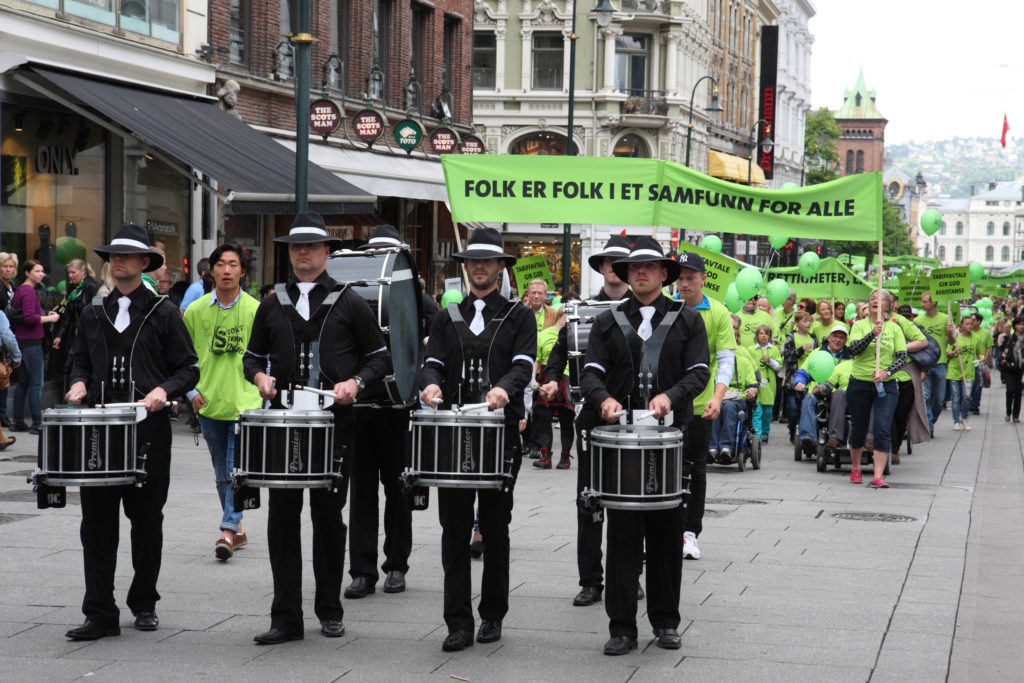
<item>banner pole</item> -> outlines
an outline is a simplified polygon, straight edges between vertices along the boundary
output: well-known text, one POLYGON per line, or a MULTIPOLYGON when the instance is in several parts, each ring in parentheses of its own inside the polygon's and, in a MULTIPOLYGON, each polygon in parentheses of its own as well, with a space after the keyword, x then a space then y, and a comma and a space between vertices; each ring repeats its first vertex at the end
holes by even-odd
MULTIPOLYGON (((961 372, 961 380, 965 397, 968 393, 967 389, 965 370, 961 353, 960 352, 960 340, 959 329, 958 332, 955 344, 958 352, 957 355, 961 372)), ((947 300, 947 321, 951 321, 951 302, 947 300)))
MULTIPOLYGON (((458 251, 462 253, 463 249, 460 233, 459 223, 453 223, 455 239, 458 251)), ((464 264, 460 263, 460 270, 467 293, 469 292, 469 281, 467 272, 464 264)), ((467 240, 468 238, 468 230, 467 232, 467 240)))
MULTIPOLYGON (((879 259, 878 264, 878 321, 882 323, 882 274, 883 242, 879 239, 878 246, 878 255, 879 259)), ((875 371, 877 372, 880 368, 881 339, 876 339, 876 352, 875 350, 876 360, 875 371)))

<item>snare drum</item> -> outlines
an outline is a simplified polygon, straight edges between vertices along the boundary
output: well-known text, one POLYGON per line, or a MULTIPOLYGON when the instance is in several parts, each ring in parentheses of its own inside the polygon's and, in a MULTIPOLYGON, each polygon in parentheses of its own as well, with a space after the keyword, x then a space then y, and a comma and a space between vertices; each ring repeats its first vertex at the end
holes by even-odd
POLYGON ((319 410, 289 410, 258 409, 244 411, 239 415, 238 428, 240 439, 236 456, 236 465, 232 474, 236 489, 244 486, 274 488, 333 488, 341 474, 341 464, 334 456, 334 420, 332 412, 319 410))
POLYGON ((405 477, 415 484, 448 488, 463 488, 502 489, 509 474, 504 461, 504 433, 505 429, 503 411, 459 413, 426 409, 413 412, 410 419, 410 429, 412 433, 412 464, 405 477))
POLYGON ((590 331, 598 315, 605 311, 610 310, 611 305, 619 302, 609 301, 568 302, 565 307, 567 344, 567 357, 569 369, 569 379, 572 398, 577 402, 581 399, 580 378, 584 366, 590 331))
POLYGON ((136 448, 136 408, 84 408, 80 409, 47 409, 42 412, 41 433, 38 454, 38 468, 32 476, 32 483, 53 486, 104 486, 141 485, 146 475, 138 464, 136 448))
POLYGON ((630 510, 634 509, 651 510, 676 508, 688 492, 684 487, 683 464, 683 435, 679 429, 671 426, 645 425, 611 425, 597 427, 590 431, 590 495, 597 498, 603 508, 630 510))
POLYGON ((374 386, 358 398, 360 402, 396 405, 413 405, 418 395, 417 376, 421 363, 422 339, 426 332, 421 329, 422 308, 421 291, 417 271, 408 249, 390 247, 363 251, 339 252, 332 255, 327 262, 328 274, 339 283, 346 283, 369 304, 374 311, 390 352, 395 374, 386 378, 378 395, 374 395, 374 386))

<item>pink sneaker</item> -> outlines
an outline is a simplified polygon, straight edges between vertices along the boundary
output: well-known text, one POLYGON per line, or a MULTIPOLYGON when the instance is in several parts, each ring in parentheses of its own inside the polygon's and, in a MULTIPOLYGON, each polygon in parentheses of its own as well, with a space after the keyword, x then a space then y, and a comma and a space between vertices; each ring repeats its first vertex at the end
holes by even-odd
POLYGON ((890 488, 889 484, 880 477, 875 477, 870 483, 871 488, 890 488))
POLYGON ((861 469, 851 469, 850 476, 850 482, 858 484, 862 482, 862 478, 861 469))

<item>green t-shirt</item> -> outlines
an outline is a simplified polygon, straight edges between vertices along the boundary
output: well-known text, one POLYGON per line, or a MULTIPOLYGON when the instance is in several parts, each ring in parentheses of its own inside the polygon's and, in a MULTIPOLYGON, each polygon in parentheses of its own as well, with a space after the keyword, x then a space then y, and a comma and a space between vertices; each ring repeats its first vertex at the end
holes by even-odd
POLYGON ((245 380, 242 361, 248 345, 254 319, 259 302, 244 291, 230 308, 224 310, 217 304, 211 305, 211 294, 205 294, 190 305, 184 315, 184 322, 198 357, 200 376, 196 389, 201 394, 207 405, 200 410, 200 414, 211 419, 227 421, 236 419, 236 415, 244 410, 261 408, 263 401, 255 385, 245 380))
POLYGON ((806 369, 809 362, 809 358, 821 343, 821 339, 816 339, 811 337, 810 333, 806 335, 794 331, 793 335, 794 343, 797 349, 801 349, 802 355, 796 369, 806 369), (807 343, 812 343, 812 349, 803 352, 802 347, 807 343))
MULTIPOLYGON (((874 378, 876 346, 881 346, 879 369, 885 369, 893 363, 896 353, 906 350, 906 340, 900 326, 896 323, 886 320, 883 325, 880 339, 874 339, 864 351, 854 358, 852 367, 851 376, 863 381, 873 382, 874 378)), ((848 345, 867 336, 874 329, 874 323, 870 318, 865 318, 854 323, 848 338, 848 345)))
POLYGON ((793 328, 794 324, 794 317, 797 311, 795 307, 790 313, 786 313, 781 306, 773 312, 773 317, 774 327, 776 335, 775 342, 779 344, 793 328))
MULTIPOLYGON (((538 332, 537 339, 537 362, 542 366, 547 364, 551 352, 557 340, 560 331, 557 326, 551 326, 538 332)), ((563 373, 565 375, 569 375, 569 368, 567 363, 563 373)))
POLYGON ((740 345, 746 347, 755 343, 756 339, 756 328, 763 324, 773 328, 774 324, 772 317, 763 311, 756 309, 751 313, 747 313, 741 310, 738 314, 740 321, 740 345))
POLYGON ((749 387, 753 386, 757 386, 755 371, 755 367, 745 347, 738 347, 736 350, 736 370, 729 388, 742 392, 749 387))
POLYGON ((914 322, 924 329, 927 334, 936 340, 939 345, 941 352, 937 363, 947 363, 946 349, 947 345, 947 337, 946 328, 948 320, 946 314, 936 311, 936 315, 931 317, 925 314, 920 315, 916 317, 914 322))
POLYGON ((773 405, 778 387, 778 378, 775 370, 771 368, 770 364, 763 361, 763 356, 768 355, 770 360, 776 361, 781 369, 782 365, 781 354, 778 347, 769 343, 766 348, 761 348, 755 345, 748 348, 750 352, 755 358, 755 367, 761 372, 761 383, 757 402, 763 405, 773 405))
POLYGON ((838 363, 829 378, 828 383, 832 385, 835 389, 847 389, 853 366, 853 361, 850 359, 845 359, 838 363))
POLYGON ((702 414, 707 402, 713 397, 716 380, 717 368, 716 352, 720 350, 736 349, 736 345, 730 313, 726 307, 717 301, 705 297, 701 305, 695 308, 700 314, 704 322, 708 340, 710 363, 710 378, 708 384, 698 397, 694 398, 693 407, 695 415, 702 414))
POLYGON ((811 325, 810 331, 818 339, 819 343, 824 343, 827 339, 831 330, 836 324, 841 324, 849 332, 849 326, 844 322, 834 318, 832 322, 826 325, 816 318, 811 325))
MULTIPOLYGON (((963 365, 963 372, 961 372, 961 364, 954 354, 948 357, 947 374, 947 379, 954 381, 960 381, 964 379, 968 381, 973 381, 975 377, 975 369, 978 362, 978 356, 983 354, 984 337, 989 336, 983 331, 977 331, 968 336, 958 333, 957 338, 963 365)), ((953 346, 949 345, 949 350, 953 351, 953 346)))
MULTIPOLYGON (((909 343, 915 341, 926 341, 926 338, 919 328, 911 321, 899 314, 895 314, 892 318, 900 327, 904 334, 905 341, 909 343)), ((900 382, 910 381, 912 379, 907 371, 901 370, 893 375, 892 378, 900 382)))

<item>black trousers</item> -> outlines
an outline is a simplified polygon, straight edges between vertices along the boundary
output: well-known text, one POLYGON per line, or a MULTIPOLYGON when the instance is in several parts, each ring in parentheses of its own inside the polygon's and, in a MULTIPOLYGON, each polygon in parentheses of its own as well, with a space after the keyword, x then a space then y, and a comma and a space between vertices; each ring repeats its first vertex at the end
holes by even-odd
MULTIPOLYGON (((274 586, 274 594, 271 609, 271 626, 293 632, 303 630, 302 582, 301 515, 305 489, 273 489, 269 489, 269 503, 267 539, 274 586)), ((341 589, 344 566, 347 529, 341 512, 346 503, 348 486, 345 480, 336 492, 323 488, 309 490, 310 514, 312 522, 312 556, 315 585, 314 612, 321 622, 342 619, 341 589)), ((353 433, 348 429, 340 429, 336 418, 335 437, 335 449, 345 449, 347 456, 353 451, 349 447, 353 433)), ((350 457, 345 457, 343 472, 348 473, 350 457)))
POLYGON ((636 587, 639 577, 639 558, 646 548, 646 590, 648 619, 654 629, 677 628, 680 622, 679 606, 681 587, 682 555, 682 525, 677 509, 641 511, 611 510, 607 511, 608 520, 606 605, 610 635, 634 638, 638 635, 636 617, 638 600, 636 587))
POLYGON ((408 461, 410 443, 408 411, 388 408, 356 408, 355 412, 356 426, 351 478, 349 530, 350 574, 353 578, 363 576, 375 584, 379 576, 377 568, 379 509, 378 501, 379 485, 383 485, 385 498, 384 521, 384 561, 380 569, 385 573, 393 571, 408 572, 408 561, 412 546, 412 513, 410 497, 402 489, 399 477, 408 461))
POLYGON ((136 438, 140 449, 148 443, 146 468, 147 476, 143 486, 83 486, 80 494, 82 517, 80 532, 83 554, 85 589, 82 610, 87 619, 105 625, 117 625, 120 613, 114 599, 114 580, 119 540, 119 508, 123 506, 124 511, 131 524, 132 560, 134 575, 127 597, 127 605, 134 614, 154 610, 160 596, 156 588, 161 564, 163 507, 168 495, 171 452, 171 431, 168 412, 163 411, 150 415, 138 425, 136 438))
POLYGON ((1013 368, 1002 371, 1002 376, 1005 384, 1006 400, 1006 415, 1010 415, 1014 419, 1019 419, 1021 410, 1022 390, 1022 373, 1021 369, 1011 369, 1013 368))
MULTIPOLYGON (((484 556, 479 608, 480 619, 500 622, 508 611, 509 573, 509 527, 513 505, 514 478, 507 490, 446 488, 438 488, 438 512, 442 529, 441 548, 444 573, 444 618, 449 632, 473 632, 474 620, 471 603, 472 595, 470 546, 474 523, 474 502, 478 501, 480 530, 486 545, 484 556)), ((511 473, 517 476, 521 463, 521 456, 517 424, 507 423, 505 433, 505 458, 511 460, 511 473)))
POLYGON ((591 455, 589 437, 589 431, 598 424, 598 417, 591 411, 583 410, 577 418, 575 427, 579 433, 577 443, 578 462, 577 473, 577 560, 580 587, 603 588, 602 548, 604 516, 606 512, 602 509, 590 510, 584 509, 580 496, 583 489, 590 486, 591 455))
POLYGON ((707 483, 707 467, 708 447, 713 421, 703 419, 699 414, 695 414, 687 425, 684 434, 684 461, 690 478, 689 485, 690 496, 677 509, 682 520, 684 532, 689 531, 699 536, 702 531, 702 521, 704 513, 707 483))
POLYGON ((910 414, 915 402, 915 392, 913 382, 908 380, 898 382, 899 398, 893 416, 893 424, 890 435, 891 445, 890 452, 898 454, 903 441, 907 433, 907 428, 910 414))
POLYGON ((542 448, 551 450, 553 439, 553 413, 556 413, 559 421, 560 429, 561 451, 566 452, 571 451, 575 433, 574 428, 574 410, 563 407, 554 408, 548 405, 536 404, 533 411, 534 430, 538 445, 542 448))

